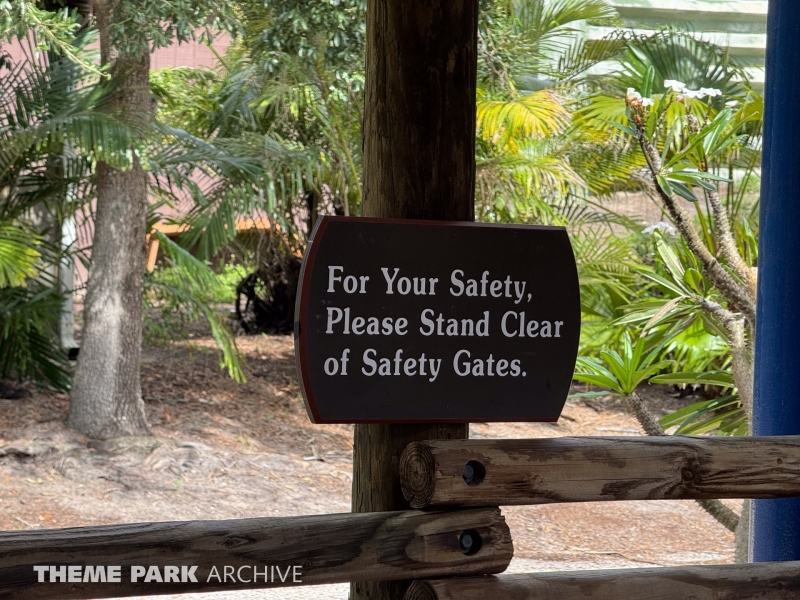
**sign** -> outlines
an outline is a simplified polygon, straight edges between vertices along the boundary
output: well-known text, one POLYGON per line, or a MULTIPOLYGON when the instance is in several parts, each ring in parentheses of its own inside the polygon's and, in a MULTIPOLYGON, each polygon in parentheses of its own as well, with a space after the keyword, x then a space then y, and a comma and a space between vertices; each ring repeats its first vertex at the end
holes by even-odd
POLYGON ((577 269, 569 238, 564 228, 325 216, 319 220, 305 253, 295 316, 295 348, 303 395, 311 420, 316 423, 364 423, 557 421, 568 394, 577 355, 581 314, 577 269))

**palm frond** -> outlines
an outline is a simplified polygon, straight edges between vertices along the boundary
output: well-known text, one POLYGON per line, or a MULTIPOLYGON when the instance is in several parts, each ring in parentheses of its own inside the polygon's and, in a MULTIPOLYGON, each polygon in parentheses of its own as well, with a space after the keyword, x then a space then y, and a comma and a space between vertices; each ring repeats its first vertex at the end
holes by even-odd
POLYGON ((37 273, 37 264, 41 255, 37 248, 41 241, 39 237, 26 229, 13 225, 5 225, 0 222, 0 289, 12 286, 22 286, 28 278, 34 277, 37 273))
POLYGON ((152 233, 158 240, 168 260, 178 268, 172 271, 174 277, 169 281, 160 280, 156 275, 147 276, 146 287, 152 292, 158 290, 158 300, 162 302, 166 300, 179 307, 189 311, 191 317, 201 316, 207 321, 218 350, 221 368, 225 368, 233 379, 238 382, 244 382, 245 378, 241 365, 242 360, 237 347, 235 337, 226 325, 222 316, 216 313, 206 299, 219 284, 213 271, 205 264, 168 237, 159 232, 152 233))
POLYGON ((26 287, 9 287, 0 289, 0 377, 34 381, 38 384, 45 384, 59 391, 68 391, 71 384, 67 356, 60 350, 57 335, 57 324, 63 298, 52 288, 34 286, 30 289, 26 287))

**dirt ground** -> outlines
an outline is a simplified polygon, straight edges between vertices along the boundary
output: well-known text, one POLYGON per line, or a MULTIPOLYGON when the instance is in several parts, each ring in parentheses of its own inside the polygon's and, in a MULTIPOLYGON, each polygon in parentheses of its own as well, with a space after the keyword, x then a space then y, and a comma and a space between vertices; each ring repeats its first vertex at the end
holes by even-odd
MULTIPOLYGON (((349 511, 352 475, 352 425, 311 425, 306 415, 296 379, 292 339, 284 336, 239 337, 238 342, 247 362, 248 382, 237 385, 219 369, 211 338, 197 335, 189 341, 145 349, 142 371, 144 396, 154 437, 92 442, 64 427, 68 399, 63 395, 35 392, 32 398, 0 401, 0 530, 66 527, 129 522, 282 516, 349 511)), ((516 547, 512 571, 554 570, 731 562, 734 537, 691 501, 652 501, 554 505, 504 508, 516 547)), ((569 400, 558 424, 472 424, 472 438, 513 438, 576 435, 640 435, 637 425, 616 399, 569 400)), ((693 400, 675 397, 665 388, 649 388, 643 394, 655 412, 665 413, 693 400)), ((346 586, 332 586, 327 590, 299 596, 295 590, 258 595, 262 598, 346 598, 346 586)), ((257 597, 227 593, 208 597, 257 597)))

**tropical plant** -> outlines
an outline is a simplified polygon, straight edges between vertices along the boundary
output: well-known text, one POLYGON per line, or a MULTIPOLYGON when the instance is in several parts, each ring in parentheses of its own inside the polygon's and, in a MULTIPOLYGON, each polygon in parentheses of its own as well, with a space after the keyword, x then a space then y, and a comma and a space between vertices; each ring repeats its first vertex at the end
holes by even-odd
MULTIPOLYGON (((570 397, 586 397, 615 395, 621 397, 630 411, 636 417, 645 433, 652 436, 666 436, 664 428, 646 406, 637 392, 637 388, 657 373, 667 367, 670 361, 660 360, 661 350, 660 344, 653 345, 641 334, 634 344, 627 333, 623 337, 622 353, 607 349, 599 353, 602 360, 583 357, 578 358, 576 371, 574 378, 579 381, 603 388, 606 391, 593 391, 574 394, 570 397)), ((731 531, 736 531, 740 519, 733 511, 718 500, 697 500, 698 504, 719 522, 731 531)))
MULTIPOLYGON (((649 335, 674 336, 669 351, 675 357, 685 332, 694 327, 696 344, 699 336, 718 350, 697 359, 693 368, 676 368, 688 374, 672 373, 668 382, 695 385, 705 372, 732 369, 746 411, 751 399, 750 345, 753 320, 757 224, 755 220, 756 204, 749 194, 760 158, 759 137, 763 99, 749 87, 746 72, 725 49, 697 39, 688 33, 667 29, 653 36, 632 38, 630 46, 621 56, 619 72, 598 79, 599 91, 587 99, 579 114, 605 132, 618 155, 639 166, 631 170, 630 179, 641 189, 652 194, 678 230, 679 238, 656 230, 654 236, 638 236, 644 243, 641 253, 649 268, 641 272, 645 285, 638 288, 618 325, 644 324, 649 335), (731 361, 718 351, 722 346, 730 349, 731 361)), ((728 433, 741 432, 737 401, 714 409, 714 419, 731 410, 725 418, 717 420, 728 433)), ((681 414, 687 419, 707 419, 689 411, 681 414)), ((684 344, 684 358, 689 354, 684 344)))
MULTIPOLYGON (((0 376, 31 380, 38 384, 67 392, 71 382, 69 362, 59 343, 58 327, 63 295, 56 273, 66 253, 72 252, 61 243, 62 224, 79 210, 76 194, 86 193, 93 187, 92 164, 101 153, 73 151, 77 147, 97 148, 111 156, 124 152, 131 137, 123 118, 103 109, 110 89, 75 64, 46 53, 36 56, 36 47, 22 39, 20 46, 26 57, 16 64, 4 56, 0 65, 3 84, 0 94, 0 312, 0 330, 2 341, 0 355, 0 376)), ((84 48, 92 38, 84 31, 70 46, 72 55, 86 62, 93 55, 84 48)))
POLYGON ((528 1, 492 1, 482 9, 479 27, 479 60, 477 118, 477 168, 476 213, 479 219, 565 223, 553 208, 574 193, 586 194, 592 186, 593 171, 577 168, 571 157, 583 146, 585 151, 601 144, 594 131, 575 121, 567 106, 574 100, 575 84, 596 61, 620 52, 622 47, 618 39, 598 43, 585 41, 578 27, 579 23, 588 19, 601 19, 615 16, 615 10, 604 0, 561 0, 554 2, 528 1), (578 57, 567 65, 560 59, 566 55, 578 57))
MULTIPOLYGON (((719 163, 727 164, 728 155, 747 148, 751 141, 745 130, 757 116, 747 101, 716 111, 713 106, 692 95, 716 94, 715 90, 691 91, 679 82, 666 82, 669 86, 667 92, 646 101, 635 92, 629 93, 627 103, 630 108, 629 128, 645 155, 655 190, 689 251, 694 264, 686 270, 674 252, 669 253, 668 263, 676 296, 662 311, 661 318, 695 307, 703 308, 712 329, 724 334, 731 350, 733 377, 746 413, 750 414, 752 403, 752 359, 750 346, 755 326, 755 300, 756 270, 743 253, 731 227, 729 213, 717 189, 718 182, 728 180, 717 172, 719 163), (709 210, 706 216, 701 214, 700 229, 681 202, 700 203, 698 194, 704 198, 709 210)), ((662 245, 662 252, 668 252, 666 245, 662 245)))
MULTIPOLYGON (((80 65, 48 54, 35 55, 35 49, 20 41, 26 57, 16 64, 4 58, 0 99, 0 287, 17 286, 0 292, 10 294, 5 322, 16 331, 16 341, 33 331, 41 337, 47 329, 50 346, 39 361, 34 352, 44 352, 45 344, 40 340, 23 353, 21 341, 3 347, 30 366, 59 357, 57 364, 63 372, 43 382, 64 391, 69 388, 68 364, 60 351, 57 334, 62 291, 54 274, 66 255, 76 255, 77 249, 63 246, 60 236, 63 223, 77 216, 83 223, 93 220, 92 201, 96 196, 96 166, 99 160, 124 170, 131 166, 132 144, 148 169, 152 189, 162 196, 174 199, 194 181, 195 173, 241 181, 260 175, 260 163, 230 153, 178 129, 153 125, 142 130, 141 122, 115 107, 111 101, 118 90, 115 83, 83 70, 80 65), (143 137, 149 141, 144 146, 135 141, 143 137), (24 303, 26 297, 33 303, 28 309, 24 303), (27 296, 20 291, 27 285, 27 296)), ((189 317, 206 316, 221 352, 221 362, 236 379, 243 378, 232 336, 219 316, 202 303, 206 292, 198 287, 197 281, 210 281, 206 265, 186 260, 179 265, 187 275, 168 283, 149 277, 144 282, 145 298, 185 308, 189 317)), ((92 38, 91 30, 84 30, 74 42, 72 52, 85 62, 97 53, 85 49, 92 38)), ((14 367, 6 354, 4 372, 32 378, 46 372, 14 367)), ((161 245, 168 253, 171 242, 161 245)), ((88 254, 79 256, 89 262, 88 254)), ((176 262, 171 253, 167 259, 176 262)))
POLYGON ((78 64, 87 71, 97 74, 101 73, 93 61, 75 50, 74 40, 78 31, 88 23, 87 15, 91 13, 87 6, 87 0, 40 2, 28 0, 3 0, 0 4, 0 41, 25 40, 33 41, 33 46, 39 50, 52 52, 65 57, 78 64))
POLYGON ((217 312, 209 296, 219 289, 220 285, 216 275, 204 262, 199 260, 168 237, 159 232, 152 233, 158 240, 165 257, 172 267, 166 277, 158 270, 146 276, 145 302, 150 306, 162 310, 162 319, 175 319, 176 314, 180 317, 195 321, 202 317, 208 324, 218 349, 220 367, 226 368, 231 378, 238 382, 245 381, 234 336, 225 323, 224 316, 217 312))

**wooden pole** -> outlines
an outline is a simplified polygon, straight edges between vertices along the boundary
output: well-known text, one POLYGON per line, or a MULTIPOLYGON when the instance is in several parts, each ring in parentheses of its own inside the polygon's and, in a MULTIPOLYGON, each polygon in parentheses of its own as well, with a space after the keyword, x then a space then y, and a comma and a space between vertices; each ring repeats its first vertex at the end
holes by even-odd
POLYGON ((431 506, 489 506, 620 500, 752 498, 782 498, 800 495, 800 436, 766 437, 705 437, 668 436, 664 437, 578 438, 431 441, 412 443, 405 449, 400 462, 401 485, 405 496, 416 509, 431 506))
MULTIPOLYGON (((474 215, 477 36, 478 0, 367 0, 366 95, 363 135, 364 155, 364 190, 363 215, 374 217, 473 221, 474 215)), ((352 512, 399 510, 409 507, 402 495, 397 472, 400 454, 409 442, 428 439, 462 439, 468 437, 467 424, 423 425, 355 425, 352 512)), ((355 583, 351 584, 351 600, 400 600, 409 583, 355 583)))
POLYGON ((361 514, 342 514, 281 518, 129 524, 79 528, 0 533, 0 600, 21 600, 99 598, 244 589, 346 582, 354 580, 387 580, 411 577, 440 577, 502 572, 509 564, 513 551, 509 530, 498 508, 442 512, 400 512, 361 514), (192 574, 197 581, 177 582, 145 581, 151 566, 159 567, 161 579, 165 576, 164 566, 172 566, 177 574, 196 566, 192 574), (90 582, 86 570, 78 567, 92 566, 95 578, 98 566, 119 566, 120 582, 90 582), (34 566, 63 568, 64 578, 51 583, 49 569, 44 570, 42 583, 34 566), (130 581, 134 565, 145 567, 137 582, 130 581), (473 545, 479 551, 466 553, 463 548, 465 535, 473 545))
POLYGON ((794 600, 800 593, 800 562, 770 563, 614 570, 508 575, 447 579, 414 582, 405 596, 405 600, 616 600, 625 599, 676 600, 794 600))

